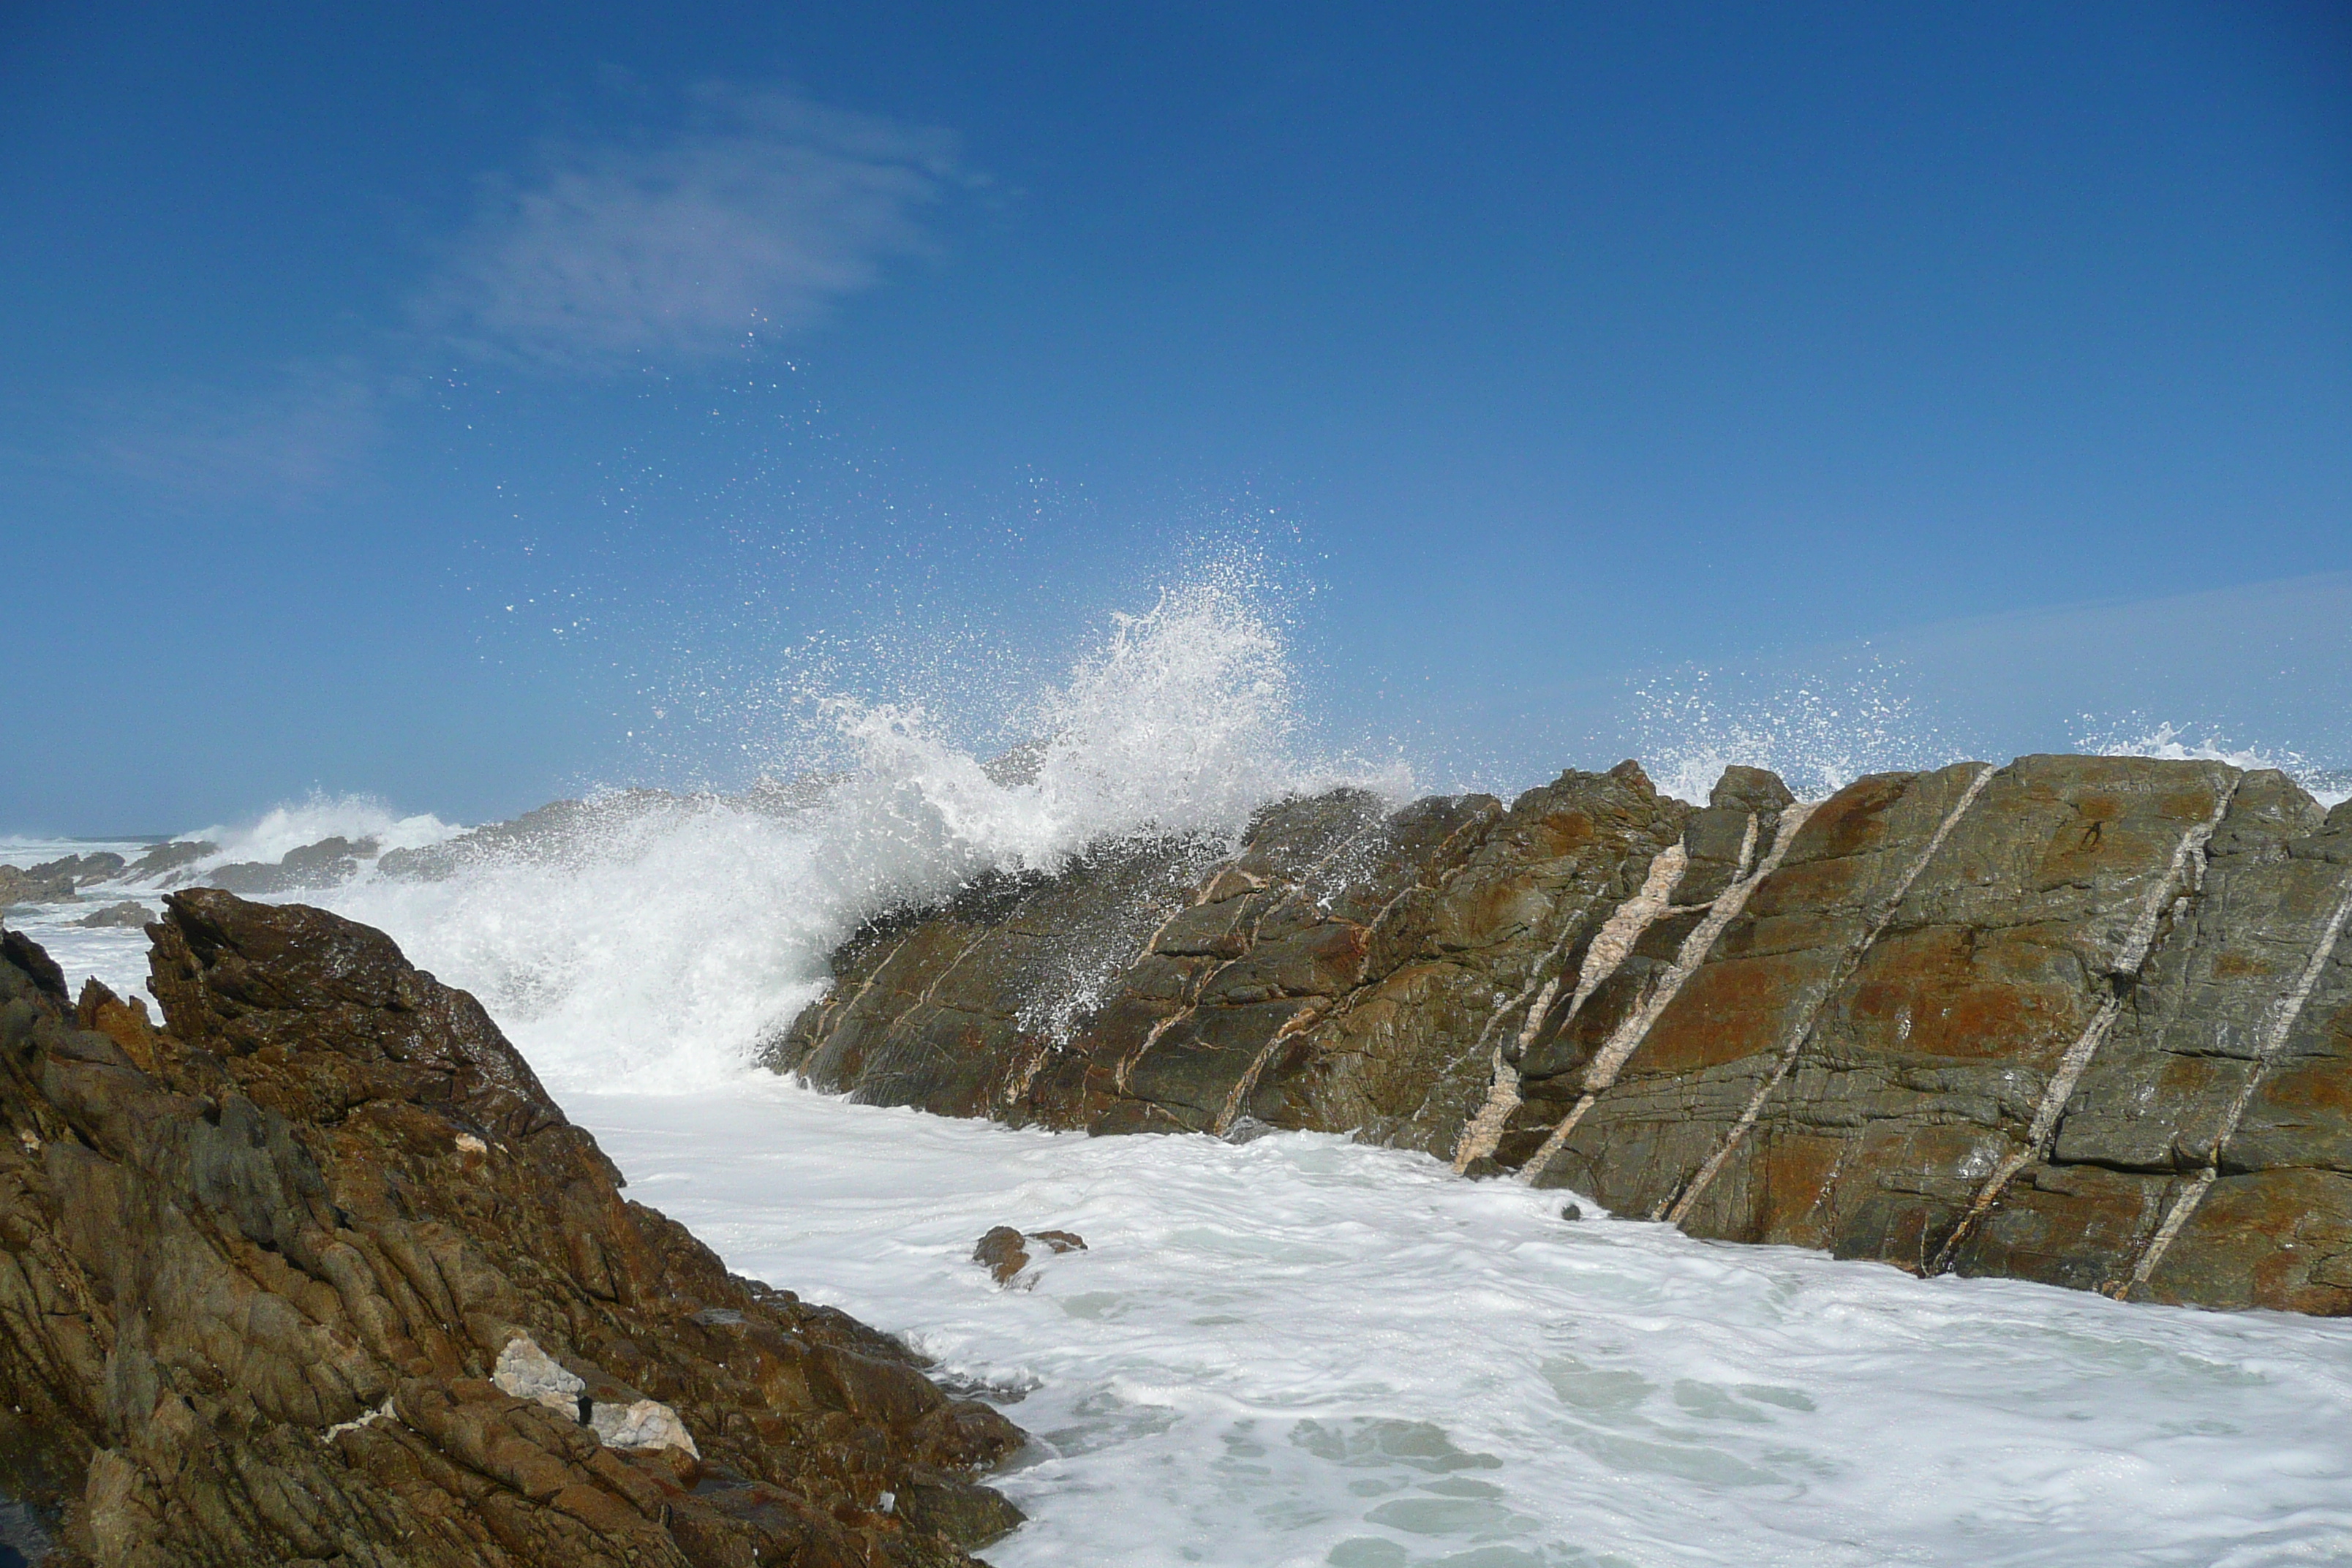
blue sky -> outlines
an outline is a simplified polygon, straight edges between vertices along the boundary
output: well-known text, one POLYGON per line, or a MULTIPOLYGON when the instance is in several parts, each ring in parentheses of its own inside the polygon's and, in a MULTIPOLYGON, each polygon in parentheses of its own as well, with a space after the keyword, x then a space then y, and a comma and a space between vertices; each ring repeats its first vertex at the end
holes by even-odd
POLYGON ((1334 743, 1410 755, 1429 781, 1517 783, 1655 741, 1661 708, 1759 710, 1843 691, 1982 755, 2162 721, 2352 764, 2352 25, 2340 6, 937 6, 877 4, 642 7, 15 6, 0 21, 0 489, 17 743, 0 779, 0 826, 91 833, 183 828, 321 788, 479 819, 598 783, 729 781, 791 741, 751 697, 795 670, 880 696, 917 689, 980 733, 1121 610, 1203 562, 1249 557, 1296 637, 1302 682, 1334 743))

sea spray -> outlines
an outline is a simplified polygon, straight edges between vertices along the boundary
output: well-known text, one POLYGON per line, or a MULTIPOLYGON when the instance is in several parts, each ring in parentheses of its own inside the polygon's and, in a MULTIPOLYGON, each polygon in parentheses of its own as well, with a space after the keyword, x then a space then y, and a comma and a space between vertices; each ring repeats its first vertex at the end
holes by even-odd
POLYGON ((1763 683, 1693 666, 1650 679, 1633 691, 1638 755, 1663 794, 1700 805, 1727 765, 1759 766, 1777 773, 1801 799, 1824 799, 1863 774, 1884 771, 1933 769, 1963 754, 1939 731, 1908 690, 1901 666, 1870 658, 1843 669, 1772 678, 1763 683))
POLYGON ((2085 713, 2074 742, 2077 750, 2093 754, 2138 756, 2176 761, 2214 761, 2244 770, 2275 768, 2289 774, 2323 805, 2332 806, 2352 796, 2352 770, 2326 765, 2293 750, 2280 751, 2237 743, 2219 726, 2192 726, 2167 721, 2151 722, 2138 714, 2105 721, 2085 713))
POLYGON ((736 797, 637 795, 580 814, 551 847, 479 855, 435 881, 376 875, 310 898, 393 932, 423 965, 481 996, 552 1086, 665 1092, 707 1086, 735 1072, 826 984, 830 952, 863 922, 887 910, 940 900, 985 876, 1056 872, 1087 847, 1130 836, 1179 837, 1230 847, 1266 800, 1351 779, 1402 798, 1410 780, 1320 763, 1304 753, 1286 641, 1278 626, 1232 580, 1211 576, 1166 590, 1148 613, 1114 618, 1104 643, 1024 709, 1037 740, 1006 765, 993 765, 946 738, 951 726, 921 705, 833 699, 826 705, 851 761, 838 774, 736 797))
POLYGON ((208 826, 173 836, 177 842, 210 845, 205 854, 173 867, 169 878, 157 879, 167 886, 200 880, 221 867, 244 863, 275 864, 292 851, 338 837, 353 845, 359 859, 370 860, 386 852, 418 849, 445 841, 465 831, 462 825, 446 822, 429 813, 401 815, 379 797, 361 793, 332 795, 316 791, 303 800, 277 805, 250 822, 208 826))

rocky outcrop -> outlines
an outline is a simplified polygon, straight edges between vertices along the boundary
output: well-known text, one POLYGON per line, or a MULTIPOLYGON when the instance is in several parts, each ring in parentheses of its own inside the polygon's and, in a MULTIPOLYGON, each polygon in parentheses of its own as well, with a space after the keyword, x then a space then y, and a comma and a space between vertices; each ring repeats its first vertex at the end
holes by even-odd
POLYGON ((985 1233, 975 1246, 971 1259, 986 1268, 999 1287, 1011 1286, 1033 1260, 1027 1244, 1034 1241, 1056 1255, 1087 1249, 1083 1238, 1066 1230, 1048 1230, 1025 1234, 1013 1227, 997 1225, 985 1233))
POLYGON ((173 895, 151 961, 165 1027, 92 983, 75 1004, 42 951, 11 933, 0 967, 0 1464, 11 1492, 61 1515, 58 1563, 148 1565, 326 1563, 362 1564, 947 1564, 1019 1519, 1007 1502, 969 1478, 1022 1440, 992 1409, 944 1395, 904 1347, 845 1317, 728 1271, 680 1226, 620 1195, 620 1178, 585 1131, 570 1125, 475 1001, 408 965, 383 934, 310 908, 261 906, 203 889, 173 895))
POLYGON ((83 889, 100 885, 134 882, 170 885, 194 861, 217 851, 217 847, 208 842, 174 842, 158 845, 128 863, 123 856, 108 850, 73 856, 25 868, 0 864, 0 907, 76 901, 83 889))
POLYGON ((122 856, 110 852, 99 852, 85 856, 76 855, 26 868, 0 865, 0 906, 73 900, 80 888, 118 879, 124 873, 125 862, 122 856))
POLYGON ((337 887, 357 876, 362 859, 372 859, 378 854, 379 841, 373 838, 352 840, 337 835, 289 851, 276 862, 238 862, 215 867, 206 879, 212 885, 246 896, 337 887))
POLYGON ((154 912, 145 905, 134 900, 126 900, 110 904, 70 922, 74 926, 86 929, 142 928, 153 921, 154 912))
POLYGON ((154 847, 131 862, 124 870, 122 880, 152 881, 168 885, 172 879, 195 862, 218 852, 219 845, 205 840, 168 841, 154 847))
POLYGON ((770 1050, 772 1066, 872 1101, 1108 1132, 1314 1128, 1433 1152, 1470 1174, 1508 1173, 1712 1237, 1803 1245, 1920 1271, 2011 1275, 2155 1300, 2352 1313, 2352 805, 2326 814, 2284 775, 2197 762, 2047 756, 1864 778, 1823 803, 1800 803, 1769 773, 1733 768, 1703 809, 1659 796, 1636 766, 1566 776, 1506 806, 1486 796, 1424 801, 1394 813, 1345 791, 1267 811, 1230 858, 1176 843, 1106 850, 1062 877, 972 889, 949 908, 877 921, 835 955, 835 986, 770 1050))

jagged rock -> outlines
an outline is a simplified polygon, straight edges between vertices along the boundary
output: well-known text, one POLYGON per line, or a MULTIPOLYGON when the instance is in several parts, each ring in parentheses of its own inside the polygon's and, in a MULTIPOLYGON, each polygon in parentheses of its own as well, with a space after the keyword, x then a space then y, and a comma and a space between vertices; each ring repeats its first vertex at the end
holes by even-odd
POLYGON ((372 837, 354 841, 337 836, 288 851, 278 862, 239 862, 217 867, 208 873, 207 880, 215 886, 244 896, 337 887, 357 876, 361 860, 376 856, 379 842, 372 837))
POLYGON ((475 1001, 409 966, 383 934, 312 909, 258 906, 211 889, 171 895, 151 962, 166 1027, 92 982, 71 1005, 55 963, 16 932, 0 941, 0 1458, 9 1491, 59 1511, 62 1568, 331 1561, 377 1565, 946 1564, 1019 1515, 969 1475, 1016 1447, 1020 1434, 990 1408, 943 1394, 904 1347, 838 1313, 733 1275, 678 1226, 619 1194, 619 1178, 587 1133, 570 1125, 475 1001))
POLYGON ((2352 805, 2325 814, 2286 777, 2211 763, 2046 756, 1863 778, 1823 803, 1801 803, 1770 773, 1734 767, 1701 809, 1660 797, 1637 766, 1568 775, 1505 806, 1487 796, 1424 801, 1391 814, 1346 790, 1270 808, 1228 859, 1187 844, 1125 845, 1076 868, 875 923, 835 954, 835 985, 769 1054, 772 1066, 871 1101, 1107 1132, 1314 1129, 1431 1152, 1467 1174, 1513 1173, 1711 1237, 1805 1245, 1927 1272, 2002 1273, 2151 1300, 2352 1313, 2352 805))
POLYGON ((834 994, 803 1015, 770 1057, 772 1065, 872 1101, 1104 1131, 1229 1131, 1246 1118, 1280 1127, 1362 1127, 1370 1137, 1451 1155, 1520 1047, 1525 1016, 1543 1005, 1652 857, 1675 840, 1690 808, 1659 796, 1635 768, 1605 774, 1572 773, 1505 808, 1490 796, 1424 802, 1391 815, 1362 791, 1285 802, 1263 813, 1234 856, 1188 842, 1129 845, 1105 851, 1063 877, 971 894, 930 919, 878 923, 843 950, 834 994), (1099 997, 1084 1013, 1056 1007, 1056 986, 1099 997))
POLYGON ((0 865, 0 906, 71 901, 82 887, 118 879, 125 868, 124 858, 112 852, 99 852, 85 856, 72 856, 26 868, 0 865))
POLYGON ((1087 1250, 1087 1245, 1082 1237, 1073 1232, 1056 1229, 1026 1234, 1026 1239, 1045 1244, 1051 1251, 1058 1255, 1076 1251, 1087 1250))
POLYGON ((70 923, 78 927, 92 929, 143 927, 154 919, 154 913, 147 905, 132 900, 126 900, 106 906, 96 911, 79 918, 70 923))
POLYGON ((173 841, 157 846, 141 856, 126 868, 122 880, 167 881, 173 873, 180 872, 197 860, 219 852, 219 846, 209 841, 173 841))

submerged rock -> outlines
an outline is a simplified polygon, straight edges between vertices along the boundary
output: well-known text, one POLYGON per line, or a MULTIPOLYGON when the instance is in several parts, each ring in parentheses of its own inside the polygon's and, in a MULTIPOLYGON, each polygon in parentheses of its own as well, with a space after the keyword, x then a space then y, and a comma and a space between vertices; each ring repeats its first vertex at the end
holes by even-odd
POLYGON ((1270 807, 1229 857, 1190 843, 1126 845, 1072 869, 875 922, 835 953, 835 984, 770 1053, 771 1066, 865 1100, 1100 1132, 1322 1130, 1435 1153, 1466 1174, 1509 1174, 1708 1237, 1803 1245, 1917 1270, 2013 1275, 2137 1299, 2352 1313, 2352 805, 2326 814, 2284 775, 2203 762, 2041 756, 1863 778, 1823 803, 1801 803, 1768 772, 1731 768, 1704 808, 1661 797, 1637 766, 1567 775, 1506 805, 1488 796, 1426 800, 1391 813, 1348 790, 1270 807))
POLYGON ((948 1564, 1019 1521, 1010 1503, 968 1478, 1017 1447, 1021 1434, 992 1409, 940 1392, 903 1346, 838 1313, 738 1276, 671 1220, 620 1196, 618 1176, 587 1133, 570 1124, 474 1000, 413 968, 383 934, 312 909, 263 906, 198 889, 170 896, 151 964, 165 1027, 91 982, 76 1006, 46 953, 12 932, 0 952, 0 1468, 12 1495, 47 1510, 59 1527, 58 1563, 150 1566, 329 1561, 386 1564, 948 1564))
POLYGON ((1013 1227, 998 1226, 986 1232, 974 1247, 972 1260, 987 1268, 999 1287, 1008 1286, 1030 1260, 1023 1234, 1013 1227))
POLYGON ((986 1232, 976 1244, 971 1259, 988 1268, 999 1287, 1009 1287, 1033 1259, 1026 1244, 1039 1243, 1056 1255, 1088 1249, 1086 1241, 1075 1233, 1059 1229, 1024 1234, 1011 1226, 998 1226, 986 1232))

